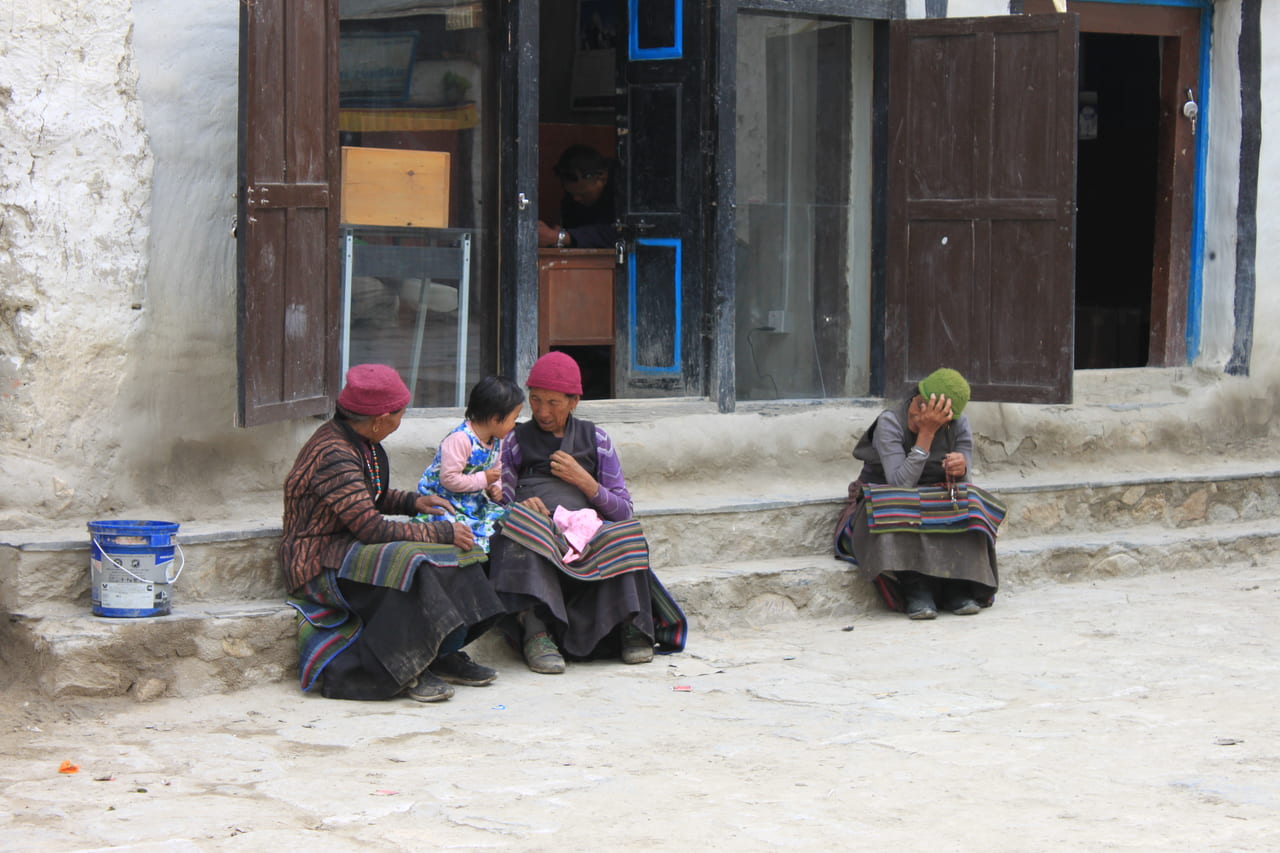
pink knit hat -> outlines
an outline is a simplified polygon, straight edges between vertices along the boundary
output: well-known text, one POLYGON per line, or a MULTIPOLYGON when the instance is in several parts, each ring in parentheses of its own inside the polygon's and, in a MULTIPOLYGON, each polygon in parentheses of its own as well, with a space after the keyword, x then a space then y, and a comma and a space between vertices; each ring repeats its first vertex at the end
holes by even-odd
POLYGON ((411 398, 410 391, 394 369, 383 364, 359 364, 351 367, 346 374, 346 384, 336 401, 340 407, 352 413, 364 415, 379 415, 399 411, 407 406, 411 398))
POLYGON ((563 352, 551 351, 539 358, 531 368, 526 385, 530 388, 537 388, 578 396, 582 395, 581 373, 578 365, 573 358, 563 352))

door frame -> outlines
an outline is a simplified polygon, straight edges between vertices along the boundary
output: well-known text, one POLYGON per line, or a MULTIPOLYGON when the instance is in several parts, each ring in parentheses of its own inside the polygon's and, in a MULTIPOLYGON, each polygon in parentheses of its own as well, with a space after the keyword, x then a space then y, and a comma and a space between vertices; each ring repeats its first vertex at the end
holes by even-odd
POLYGON ((538 177, 538 126, 539 0, 492 0, 500 7, 507 44, 499 60, 498 152, 500 177, 497 192, 500 224, 498 269, 499 287, 499 365, 502 373, 521 381, 538 357, 538 274, 537 251, 538 177))
MULTIPOLYGON (((1199 355, 1202 324, 1205 191, 1210 99, 1210 50, 1212 39, 1212 0, 1072 0, 1067 11, 1080 16, 1080 32, 1146 35, 1178 40, 1178 51, 1164 51, 1162 57, 1155 224, 1155 245, 1153 253, 1148 367, 1189 365, 1199 355), (1180 111, 1188 80, 1196 80, 1194 95, 1199 108, 1195 135, 1180 111), (1178 150, 1193 149, 1191 158, 1178 158, 1178 150)), ((1051 0, 1025 0, 1024 13, 1053 11, 1051 0)))

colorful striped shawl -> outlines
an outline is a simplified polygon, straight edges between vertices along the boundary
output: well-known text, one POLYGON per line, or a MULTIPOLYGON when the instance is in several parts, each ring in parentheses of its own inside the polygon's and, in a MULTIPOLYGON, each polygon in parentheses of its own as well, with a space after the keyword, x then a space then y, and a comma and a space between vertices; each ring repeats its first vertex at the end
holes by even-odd
POLYGON ((619 522, 606 522, 588 543, 582 557, 573 563, 565 564, 561 556, 567 548, 567 543, 548 516, 537 513, 518 503, 513 503, 501 529, 502 535, 548 560, 566 575, 583 581, 601 581, 633 571, 646 571, 651 595, 655 632, 655 641, 662 652, 683 651, 688 631, 687 621, 681 609, 650 568, 648 546, 639 522, 634 518, 619 522))
POLYGON ((569 546, 561 532, 556 529, 550 517, 533 511, 521 504, 513 503, 500 531, 503 535, 554 563, 563 573, 582 580, 604 580, 627 572, 650 569, 648 546, 639 522, 634 519, 617 522, 606 522, 588 543, 580 560, 567 565, 561 558, 569 546))
POLYGON ((339 578, 405 591, 411 587, 417 567, 424 561, 440 567, 461 567, 485 560, 485 552, 475 549, 461 554, 451 545, 399 541, 386 543, 352 546, 339 571, 326 570, 304 586, 307 598, 291 597, 287 602, 300 613, 298 641, 300 682, 303 690, 310 690, 327 664, 356 639, 364 626, 359 617, 349 609, 336 583, 339 578))
POLYGON ((868 526, 871 533, 904 532, 949 534, 979 531, 994 540, 1007 511, 1005 506, 992 494, 972 484, 962 483, 951 489, 944 486, 913 487, 907 488, 885 485, 863 484, 864 496, 868 503, 867 512, 868 526))

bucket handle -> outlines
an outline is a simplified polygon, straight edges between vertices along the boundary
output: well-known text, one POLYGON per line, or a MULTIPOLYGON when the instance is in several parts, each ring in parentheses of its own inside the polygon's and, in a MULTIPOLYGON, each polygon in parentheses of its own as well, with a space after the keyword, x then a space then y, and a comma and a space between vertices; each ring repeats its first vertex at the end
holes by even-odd
MULTIPOLYGON (((97 546, 103 557, 113 565, 135 579, 143 583, 155 583, 151 580, 139 577, 111 556, 97 539, 96 537, 92 537, 93 541, 97 546)), ((185 567, 185 556, 179 544, 174 542, 174 546, 181 561, 177 573, 170 579, 167 569, 165 584, 171 584, 177 581, 185 567)))

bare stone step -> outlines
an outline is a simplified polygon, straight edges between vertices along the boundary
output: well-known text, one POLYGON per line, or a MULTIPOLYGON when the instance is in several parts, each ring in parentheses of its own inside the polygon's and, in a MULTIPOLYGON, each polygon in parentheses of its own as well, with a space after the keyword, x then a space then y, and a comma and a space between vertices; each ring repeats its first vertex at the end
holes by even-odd
MULTIPOLYGON (((171 616, 136 619, 104 619, 90 615, 87 607, 48 601, 11 617, 1 640, 7 657, 26 654, 40 689, 51 697, 79 695, 132 695, 143 701, 162 695, 196 695, 229 691, 256 684, 296 678, 295 615, 281 598, 235 604, 177 604, 171 616)), ((1008 589, 1048 583, 1275 561, 1280 554, 1280 521, 1242 522, 1176 529, 1154 527, 1114 533, 1073 533, 999 541, 1002 586, 1008 589)), ((861 581, 853 568, 827 555, 802 555, 752 560, 733 560, 660 569, 659 575, 688 615, 695 647, 698 631, 812 618, 847 618, 851 620, 881 605, 870 585, 861 581)), ((500 667, 522 665, 495 630, 471 646, 476 658, 500 667)))
POLYGON ((1270 518, 1260 522, 1237 522, 1176 529, 1149 527, 1124 530, 1037 536, 999 542, 998 553, 1002 583, 1021 585, 1045 582, 1064 582, 1229 565, 1256 565, 1280 555, 1280 520, 1270 518))
MULTIPOLYGON (((1214 466, 1171 474, 1136 472, 1077 480, 1026 477, 987 484, 1009 507, 1000 542, 1010 546, 1023 539, 1077 533, 1101 536, 1142 528, 1190 529, 1221 524, 1262 522, 1280 516, 1280 468, 1225 462, 1214 466)), ((655 567, 681 566, 791 557, 823 558, 831 554, 833 528, 845 498, 808 495, 804 482, 768 488, 769 496, 758 498, 710 488, 663 503, 641 504, 637 514, 644 524, 655 567)), ((173 590, 178 604, 284 598, 276 554, 281 529, 276 522, 183 524, 178 536, 187 565, 173 590)), ((88 606, 88 533, 72 529, 0 534, 0 610, 27 611, 37 602, 72 602, 88 606)))

